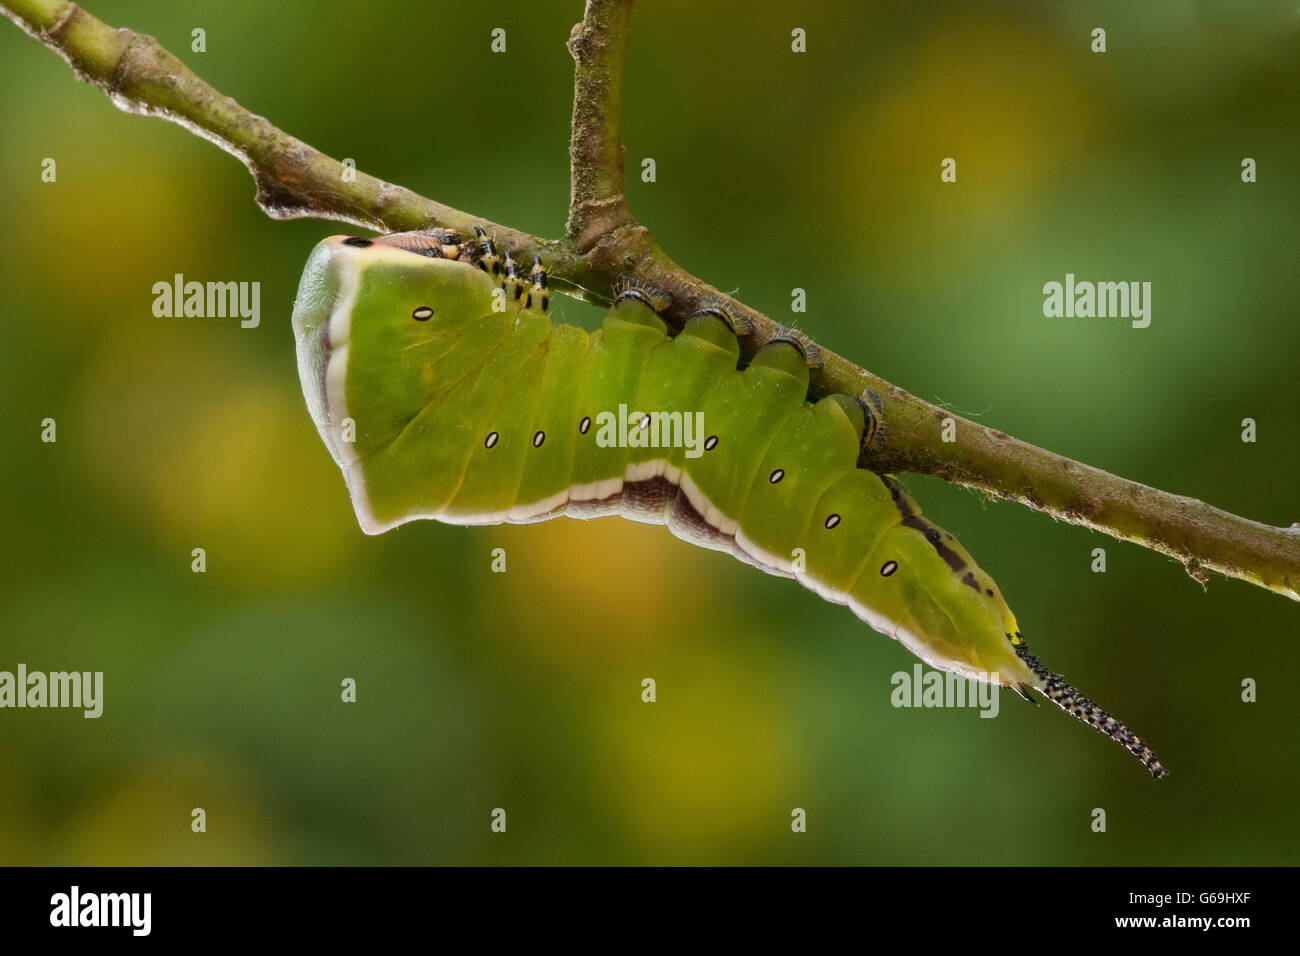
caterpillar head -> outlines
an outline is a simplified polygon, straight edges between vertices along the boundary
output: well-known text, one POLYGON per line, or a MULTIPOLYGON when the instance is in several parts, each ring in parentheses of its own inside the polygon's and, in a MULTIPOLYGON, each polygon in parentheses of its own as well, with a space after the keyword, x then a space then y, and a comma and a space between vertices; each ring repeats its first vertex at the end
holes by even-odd
POLYGON ((401 234, 373 239, 333 236, 315 246, 302 277, 293 313, 300 377, 308 407, 322 439, 345 474, 360 520, 367 531, 382 530, 369 525, 360 461, 392 439, 427 405, 443 373, 438 366, 454 342, 478 319, 492 311, 495 282, 488 274, 454 258, 461 251, 457 236, 442 234, 401 234))

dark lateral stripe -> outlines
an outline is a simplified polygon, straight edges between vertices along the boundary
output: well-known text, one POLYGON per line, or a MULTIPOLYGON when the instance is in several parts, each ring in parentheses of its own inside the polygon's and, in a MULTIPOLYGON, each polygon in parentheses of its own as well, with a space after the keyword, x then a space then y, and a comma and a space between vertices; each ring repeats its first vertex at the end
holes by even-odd
POLYGON ((967 572, 961 580, 962 583, 971 588, 978 594, 981 593, 980 587, 972 572, 967 572))
POLYGON ((686 492, 663 476, 652 479, 625 483, 623 494, 623 513, 629 517, 627 506, 629 491, 645 503, 637 503, 647 516, 658 515, 654 519, 666 524, 675 536, 701 546, 731 554, 735 558, 764 572, 779 577, 794 578, 791 572, 768 564, 744 549, 734 538, 709 523, 691 503, 686 492))
MULTIPOLYGON (((892 499, 900 514, 902 524, 921 532, 954 573, 960 573, 967 568, 966 562, 954 551, 945 544, 939 531, 911 508, 901 484, 891 475, 877 475, 889 491, 892 499)), ((962 581, 978 591, 980 587, 969 574, 970 580, 962 581)))
POLYGON ((916 517, 916 513, 912 509, 907 501, 901 484, 891 475, 877 475, 890 493, 894 503, 900 513, 901 518, 905 521, 910 518, 916 517))
POLYGON ((625 481, 619 498, 619 509, 622 516, 631 520, 660 524, 666 523, 666 513, 669 506, 678 495, 678 486, 663 476, 657 476, 653 478, 636 481, 625 481))
POLYGON ((726 534, 708 522, 692 504, 684 491, 678 490, 667 508, 665 522, 674 535, 683 540, 696 545, 730 554, 734 543, 734 536, 726 534))
POLYGON ((919 517, 908 517, 903 520, 902 524, 921 532, 931 544, 939 555, 948 565, 954 573, 959 573, 966 569, 967 565, 961 557, 943 542, 940 532, 923 518, 919 517))
POLYGON ((570 498, 566 504, 564 513, 571 517, 582 519, 587 519, 620 515, 619 506, 622 494, 621 490, 603 499, 582 499, 570 498))
POLYGON ((793 578, 791 571, 770 565, 751 554, 736 543, 734 535, 726 534, 708 522, 690 502, 685 492, 664 475, 637 481, 625 481, 620 491, 601 499, 571 499, 544 514, 524 519, 507 519, 514 523, 531 523, 562 515, 583 519, 617 515, 642 522, 667 525, 674 535, 696 545, 730 554, 743 562, 775 576, 793 578))

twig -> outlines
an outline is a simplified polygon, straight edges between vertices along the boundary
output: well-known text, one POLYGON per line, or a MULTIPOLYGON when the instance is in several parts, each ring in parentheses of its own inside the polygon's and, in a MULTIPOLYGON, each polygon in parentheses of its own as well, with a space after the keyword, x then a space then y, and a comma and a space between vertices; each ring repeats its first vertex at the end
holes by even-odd
POLYGON ((588 252, 596 242, 633 222, 624 193, 623 152, 620 135, 622 96, 622 71, 634 0, 587 0, 583 21, 575 25, 567 45, 575 63, 575 85, 570 142, 571 192, 567 238, 580 253, 588 252))
POLYGON ((314 218, 337 220, 380 231, 399 231, 439 226, 471 232, 475 224, 494 234, 498 242, 527 254, 541 253, 562 277, 583 275, 583 264, 566 243, 545 240, 458 210, 351 168, 282 131, 262 117, 252 113, 202 80, 151 36, 108 26, 69 0, 3 0, 0 12, 67 61, 79 78, 101 89, 122 111, 171 120, 242 160, 255 182, 256 201, 267 215, 277 219, 314 218))
MULTIPOLYGON (((569 43, 576 64, 570 217, 567 240, 547 240, 476 217, 361 173, 345 177, 343 165, 244 109, 206 84, 149 36, 111 28, 67 0, 0 0, 0 11, 67 60, 80 77, 101 89, 123 110, 175 121, 241 159, 254 177, 259 205, 272 217, 334 219, 388 232, 437 226, 469 230, 478 224, 521 254, 541 253, 562 291, 607 303, 619 282, 632 278, 662 290, 672 298, 667 317, 679 321, 705 304, 719 304, 750 320, 754 331, 743 340, 748 354, 782 331, 781 326, 688 273, 663 253, 647 230, 633 221, 624 196, 619 128, 623 57, 633 0, 588 0, 583 22, 575 27, 569 43)), ((812 376, 817 393, 868 394, 878 403, 880 427, 866 453, 873 469, 924 473, 960 483, 1166 554, 1180 561, 1198 581, 1217 571, 1300 601, 1300 527, 1273 527, 1223 512, 1202 502, 1128 481, 1028 444, 925 402, 834 353, 818 348, 821 363, 812 376), (955 441, 943 441, 940 428, 945 417, 955 421, 955 441)))

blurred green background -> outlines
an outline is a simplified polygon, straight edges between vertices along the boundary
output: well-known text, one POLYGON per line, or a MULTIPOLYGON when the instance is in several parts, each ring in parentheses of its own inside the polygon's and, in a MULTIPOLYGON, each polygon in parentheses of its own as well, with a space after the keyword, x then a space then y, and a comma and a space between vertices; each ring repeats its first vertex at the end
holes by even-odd
MULTIPOLYGON (((914 666, 907 651, 809 593, 655 529, 612 519, 480 530, 417 523, 372 540, 358 531, 340 476, 316 436, 299 391, 288 313, 308 249, 339 224, 265 219, 240 164, 175 126, 120 114, 47 51, 6 23, 0 30, 0 276, 4 542, 0 589, 0 669, 104 670, 105 713, 0 710, 0 863, 1296 864, 1297 605, 1275 594, 1217 578, 1204 590, 1168 559, 932 479, 906 479, 930 515, 961 538, 1004 589, 1038 654, 1153 742, 1174 776, 1157 785, 1119 748, 1056 712, 1003 697, 1001 716, 890 707, 890 674, 914 666), (173 277, 262 282, 262 326, 246 331, 233 319, 154 318, 151 286, 173 277), (38 441, 42 418, 58 419, 58 444, 38 441), (190 833, 190 808, 207 809, 208 833, 190 833), (208 573, 190 573, 191 548, 207 548, 208 573), (508 810, 508 833, 488 832, 493 807, 508 810), (808 833, 790 833, 791 808, 808 810, 808 833), (358 703, 339 702, 342 678, 358 680, 358 703), (1239 701, 1244 677, 1259 681, 1259 703, 1239 701), (489 573, 494 547, 507 548, 508 573, 489 573), (58 183, 40 182, 42 158, 58 160, 58 183), (1090 832, 1092 808, 1108 810, 1108 833, 1090 832), (1108 573, 1089 571, 1093 547, 1108 551, 1108 573), (658 703, 639 701, 645 676, 658 680, 658 703)), ((627 67, 625 136, 633 209, 686 268, 920 395, 1082 461, 1276 525, 1296 522, 1299 178, 1296 131, 1299 21, 1294 3, 657 3, 638 10, 627 67), (1065 276, 1153 282, 1153 324, 1043 318, 1041 286, 1065 276), (939 183, 939 160, 958 158, 958 184, 939 183), (789 315, 791 288, 808 290, 808 314, 789 315), (1259 183, 1240 183, 1242 157, 1258 160, 1259 183), (1094 26, 1107 28, 1109 53, 1088 51, 1094 26), (1240 442, 1242 418, 1257 419, 1259 442, 1240 442), (808 31, 808 53, 789 51, 794 26, 808 31), (636 176, 645 156, 657 160, 657 183, 636 176)), ((219 89, 328 153, 448 203, 538 234, 560 235, 565 217, 571 62, 563 45, 582 3, 87 2, 92 13, 155 36, 219 89), (508 52, 489 52, 492 28, 508 30, 508 52), (207 30, 207 53, 190 52, 192 28, 207 30)), ((559 314, 590 325, 595 309, 562 299, 559 314)))

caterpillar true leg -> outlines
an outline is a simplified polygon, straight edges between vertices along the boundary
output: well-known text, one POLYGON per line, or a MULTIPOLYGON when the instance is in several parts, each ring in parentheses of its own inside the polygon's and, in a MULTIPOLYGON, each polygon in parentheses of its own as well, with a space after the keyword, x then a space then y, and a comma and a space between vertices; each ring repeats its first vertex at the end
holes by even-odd
POLYGON ((506 293, 507 299, 511 301, 519 301, 523 299, 526 288, 525 280, 519 275, 517 263, 508 249, 504 257, 502 287, 506 293))
POLYGON ((443 257, 454 260, 459 259, 465 241, 458 231, 450 229, 439 229, 435 234, 438 239, 443 257))
POLYGON ((547 272, 542 265, 540 256, 535 254, 530 276, 532 284, 525 304, 525 308, 537 308, 544 312, 548 311, 549 303, 549 294, 547 286, 547 272))
POLYGON ((475 226, 475 230, 478 241, 475 258, 477 267, 494 277, 500 275, 501 265, 501 259, 494 242, 484 231, 481 227, 475 226))

